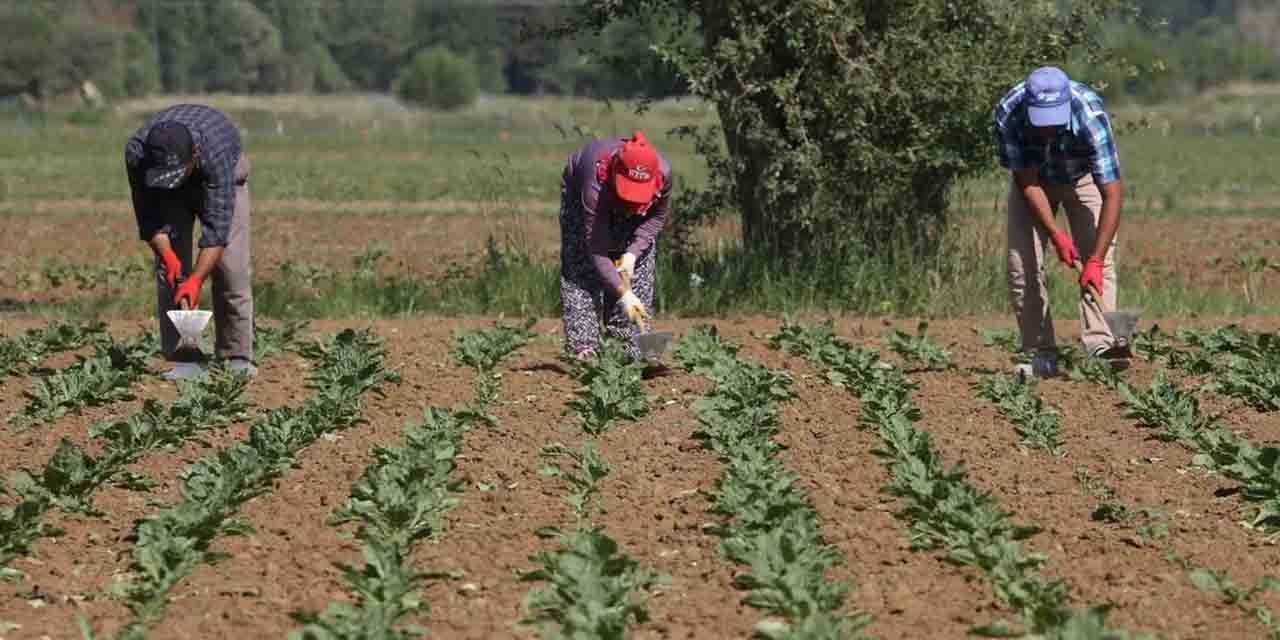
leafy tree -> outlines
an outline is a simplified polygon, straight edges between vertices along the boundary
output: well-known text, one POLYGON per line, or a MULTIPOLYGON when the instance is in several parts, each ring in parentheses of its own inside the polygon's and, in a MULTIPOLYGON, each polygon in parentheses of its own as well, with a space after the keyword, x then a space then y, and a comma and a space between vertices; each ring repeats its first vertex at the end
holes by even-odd
POLYGON ((709 217, 728 207, 740 211, 745 246, 796 263, 823 253, 846 256, 869 253, 905 257, 932 251, 945 224, 950 190, 957 181, 990 168, 994 154, 989 113, 998 97, 1036 65, 1067 60, 1069 53, 1089 58, 1100 49, 1101 23, 1123 6, 1123 0, 1081 0, 1059 7, 1059 3, 992 0, 851 0, 839 3, 798 0, 577 0, 562 33, 597 31, 620 20, 664 13, 697 26, 701 47, 683 47, 671 37, 654 45, 688 82, 692 92, 716 104, 721 128, 699 146, 711 165, 711 188, 683 208, 683 217, 709 217))

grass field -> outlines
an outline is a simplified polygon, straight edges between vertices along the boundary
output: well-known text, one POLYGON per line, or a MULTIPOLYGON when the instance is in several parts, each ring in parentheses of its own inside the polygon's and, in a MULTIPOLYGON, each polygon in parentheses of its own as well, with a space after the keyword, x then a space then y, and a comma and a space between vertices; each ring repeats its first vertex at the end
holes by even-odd
MULTIPOLYGON (((243 124, 252 172, 259 377, 250 383, 223 374, 177 388, 157 376, 150 264, 134 228, 121 162, 123 141, 147 113, 180 97, 127 104, 112 112, 0 117, 0 418, 0 469, 0 640, 59 638, 405 638, 413 628, 441 638, 963 638, 975 633, 1068 640, 1280 638, 1280 447, 1280 297, 1277 293, 1280 103, 1255 88, 1170 106, 1118 109, 1119 121, 1152 123, 1120 137, 1129 193, 1120 246, 1121 306, 1143 309, 1132 369, 1118 373, 1067 357, 1062 378, 1022 385, 1009 376, 1014 338, 1003 281, 1003 179, 997 171, 962 188, 946 257, 921 265, 815 263, 805 274, 779 273, 739 252, 731 219, 704 231, 705 255, 692 266, 661 263, 656 324, 679 338, 664 367, 644 367, 609 355, 583 365, 562 361, 558 311, 558 181, 564 157, 588 137, 648 129, 687 186, 706 179, 688 145, 663 132, 715 118, 702 104, 666 102, 637 117, 622 103, 492 99, 461 115, 410 112, 383 98, 207 97, 243 124)), ((1056 266, 1050 273, 1061 343, 1076 342, 1072 278, 1056 266)))

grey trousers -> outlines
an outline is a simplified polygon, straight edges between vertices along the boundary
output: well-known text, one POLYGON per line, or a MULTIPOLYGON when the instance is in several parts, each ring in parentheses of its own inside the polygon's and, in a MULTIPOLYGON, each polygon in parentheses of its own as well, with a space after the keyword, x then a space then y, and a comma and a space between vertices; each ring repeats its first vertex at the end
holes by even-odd
MULTIPOLYGON (((212 306, 215 329, 215 356, 222 359, 237 358, 252 360, 254 335, 251 250, 251 202, 248 182, 250 170, 249 160, 242 154, 235 168, 235 192, 234 213, 227 245, 212 274, 212 306)), ((164 279, 162 263, 156 258, 157 304, 163 354, 170 359, 178 346, 179 335, 165 313, 177 307, 173 303, 174 292, 164 279)), ((173 250, 183 264, 184 272, 189 272, 193 266, 193 237, 195 212, 174 222, 173 250)))
MULTIPOLYGON (((1049 240, 1032 218, 1029 207, 1017 186, 1011 182, 1008 201, 1008 244, 1007 271, 1010 300, 1019 324, 1023 350, 1029 352, 1055 349, 1056 341, 1045 277, 1046 260, 1058 261, 1052 250, 1045 247, 1049 240)), ((1086 174, 1073 185, 1046 185, 1045 190, 1052 209, 1063 208, 1076 246, 1082 256, 1088 256, 1094 249, 1102 204, 1101 193, 1090 175, 1086 174)), ((1103 273, 1103 299, 1089 303, 1082 298, 1078 306, 1084 348, 1089 353, 1111 346, 1115 341, 1102 312, 1116 309, 1118 289, 1116 266, 1116 243, 1114 239, 1105 255, 1103 273)))

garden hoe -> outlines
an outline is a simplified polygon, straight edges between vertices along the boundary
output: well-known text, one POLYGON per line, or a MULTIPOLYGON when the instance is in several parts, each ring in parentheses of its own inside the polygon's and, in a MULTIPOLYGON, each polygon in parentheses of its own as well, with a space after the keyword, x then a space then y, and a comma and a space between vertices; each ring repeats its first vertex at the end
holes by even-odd
MULTIPOLYGON (((638 338, 638 347, 642 357, 650 361, 658 361, 665 352, 673 337, 673 333, 667 331, 653 332, 647 320, 642 319, 638 321, 640 332, 638 338)), ((630 277, 625 273, 620 273, 625 290, 631 290, 630 277)))
POLYGON ((179 334, 179 342, 173 356, 175 367, 164 375, 170 379, 189 378, 202 372, 199 362, 204 358, 199 346, 199 340, 212 315, 210 311, 190 309, 185 298, 181 304, 181 309, 167 311, 167 315, 179 334))

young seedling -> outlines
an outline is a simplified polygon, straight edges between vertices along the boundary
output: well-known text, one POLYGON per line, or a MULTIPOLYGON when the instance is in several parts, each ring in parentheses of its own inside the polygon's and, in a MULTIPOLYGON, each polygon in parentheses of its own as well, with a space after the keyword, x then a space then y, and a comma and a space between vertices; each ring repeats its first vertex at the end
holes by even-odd
POLYGON ((889 347, 907 362, 917 364, 925 370, 936 371, 951 369, 955 367, 950 353, 944 349, 927 336, 928 323, 920 322, 917 328, 917 333, 913 335, 894 329, 886 333, 885 340, 889 347))
POLYGON ((78 413, 86 407, 105 405, 134 397, 130 387, 146 373, 155 337, 144 335, 124 342, 106 342, 97 344, 95 356, 80 359, 78 363, 40 380, 31 391, 23 393, 28 400, 21 412, 10 417, 10 423, 21 431, 34 426, 53 422, 70 413, 78 413))
POLYGON ((582 452, 575 452, 559 442, 544 446, 540 454, 546 462, 540 472, 545 476, 562 478, 568 486, 570 492, 564 499, 573 510, 580 527, 590 522, 594 515, 604 513, 600 496, 599 483, 612 472, 612 467, 604 457, 600 455, 594 446, 589 441, 583 444, 582 452))
POLYGON ((1198 400, 1194 394, 1180 389, 1168 380, 1167 371, 1157 370, 1148 389, 1143 392, 1125 383, 1118 388, 1126 409, 1125 417, 1138 420, 1140 425, 1160 430, 1156 436, 1162 440, 1188 443, 1193 441, 1196 434, 1203 430, 1216 428, 1214 422, 1202 413, 1198 400))
POLYGON ((995 404, 1002 414, 1012 422, 1025 445, 1043 449, 1055 456, 1062 455, 1058 412, 1045 408, 1041 399, 1035 392, 1035 382, 1023 378, 997 374, 981 380, 977 385, 979 396, 995 404))
POLYGON ((1117 388, 1123 383, 1123 379, 1116 368, 1104 358, 1088 357, 1075 361, 1068 369, 1069 375, 1072 380, 1089 382, 1113 389, 1117 388))
POLYGON ((1012 355, 1017 354, 1021 351, 1021 345, 1019 335, 1016 330, 1006 329, 993 330, 975 329, 975 333, 980 336, 985 346, 991 347, 995 347, 1012 355))
POLYGON ((583 428, 589 434, 596 435, 605 431, 617 420, 636 420, 650 412, 642 380, 644 363, 630 359, 620 344, 615 341, 605 339, 601 344, 596 357, 580 363, 573 374, 580 386, 568 406, 579 414, 583 428))
POLYGON ((1188 579, 1201 592, 1219 595, 1224 604, 1236 607, 1265 627, 1267 640, 1280 640, 1280 618, 1266 604, 1261 596, 1270 593, 1280 593, 1280 579, 1270 576, 1262 576, 1254 586, 1246 588, 1239 586, 1223 572, 1217 572, 1184 560, 1184 565, 1188 570, 1188 579))
POLYGON ((496 401, 502 379, 495 369, 502 360, 529 343, 535 335, 530 331, 536 320, 530 318, 521 326, 509 326, 499 323, 492 329, 476 331, 458 332, 454 334, 451 350, 452 357, 458 365, 472 368, 474 372, 474 401, 462 408, 466 417, 480 420, 491 426, 497 426, 497 420, 488 413, 488 408, 496 401))

